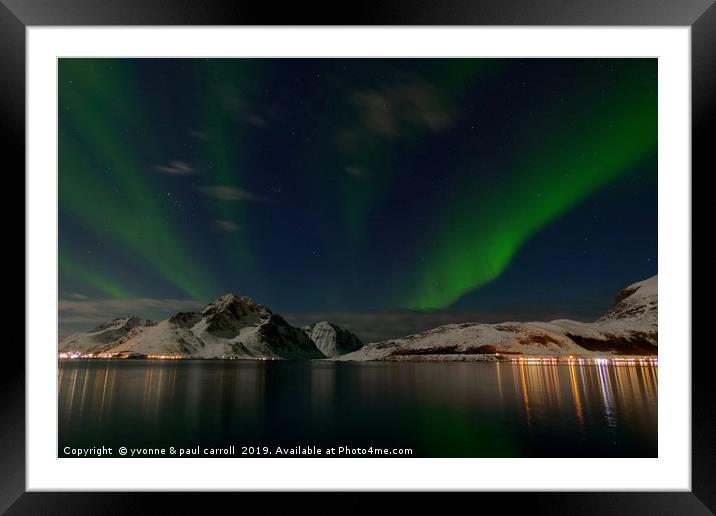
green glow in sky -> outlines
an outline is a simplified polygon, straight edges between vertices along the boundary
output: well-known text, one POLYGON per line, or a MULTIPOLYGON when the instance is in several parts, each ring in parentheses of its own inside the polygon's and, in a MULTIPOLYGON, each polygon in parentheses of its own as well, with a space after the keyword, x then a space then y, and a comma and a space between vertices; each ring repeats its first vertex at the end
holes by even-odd
MULTIPOLYGON (((135 87, 125 61, 114 60, 112 67, 102 66, 96 69, 88 63, 74 60, 62 60, 60 74, 74 77, 73 83, 62 83, 60 87, 60 105, 75 106, 63 114, 71 119, 75 135, 60 134, 59 169, 65 171, 59 183, 60 207, 114 240, 116 244, 127 247, 138 255, 162 277, 193 299, 207 299, 219 292, 198 261, 194 260, 170 214, 158 200, 156 196, 168 194, 157 189, 147 165, 141 161, 127 134, 139 128, 142 133, 143 145, 152 148, 153 130, 146 121, 135 98, 131 94, 135 87), (86 155, 91 148, 91 156, 86 155)), ((86 282, 95 287, 112 284, 112 279, 88 274, 86 282)), ((131 297, 137 293, 103 288, 107 292, 121 293, 121 297, 131 297)), ((78 264, 72 269, 77 273, 92 267, 78 264)))
POLYGON ((591 194, 618 178, 629 173, 634 167, 655 154, 657 142, 657 91, 652 83, 637 84, 608 103, 590 106, 567 106, 558 108, 565 120, 559 130, 545 133, 538 127, 530 127, 534 140, 531 151, 515 159, 513 170, 505 171, 505 182, 485 184, 480 181, 479 163, 473 165, 476 171, 474 184, 460 184, 445 201, 433 226, 426 232, 425 256, 402 289, 401 306, 419 309, 445 308, 467 293, 495 279, 503 272, 522 245, 542 228, 591 194), (579 123, 583 116, 591 122, 579 123))

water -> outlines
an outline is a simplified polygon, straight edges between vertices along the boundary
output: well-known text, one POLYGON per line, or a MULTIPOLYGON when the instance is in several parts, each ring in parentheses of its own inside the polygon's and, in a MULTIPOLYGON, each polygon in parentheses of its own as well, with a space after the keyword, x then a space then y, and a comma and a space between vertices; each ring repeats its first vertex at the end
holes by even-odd
POLYGON ((201 457, 216 448, 225 448, 223 456, 241 456, 243 451, 276 456, 275 447, 347 447, 350 455, 369 448, 410 448, 414 457, 657 457, 657 366, 649 364, 566 364, 374 362, 369 363, 158 360, 67 360, 59 363, 59 456, 71 456, 73 448, 111 447, 110 456, 118 456, 118 447, 187 448, 199 446, 201 457))

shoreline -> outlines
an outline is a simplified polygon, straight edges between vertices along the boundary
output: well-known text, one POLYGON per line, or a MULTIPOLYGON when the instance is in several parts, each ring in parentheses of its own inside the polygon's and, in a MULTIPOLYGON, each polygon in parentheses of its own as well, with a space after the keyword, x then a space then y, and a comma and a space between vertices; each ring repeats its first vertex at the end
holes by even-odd
POLYGON ((79 360, 136 361, 208 361, 281 362, 330 362, 353 363, 380 362, 423 362, 427 363, 446 362, 503 363, 517 363, 531 365, 569 364, 575 365, 610 364, 618 365, 643 364, 658 365, 658 356, 652 355, 583 356, 566 356, 556 355, 511 357, 490 355, 430 355, 391 357, 391 359, 363 360, 320 359, 304 360, 297 360, 262 357, 257 358, 237 357, 192 357, 151 355, 147 356, 112 356, 80 355, 70 355, 58 356, 58 362, 68 362, 79 360))

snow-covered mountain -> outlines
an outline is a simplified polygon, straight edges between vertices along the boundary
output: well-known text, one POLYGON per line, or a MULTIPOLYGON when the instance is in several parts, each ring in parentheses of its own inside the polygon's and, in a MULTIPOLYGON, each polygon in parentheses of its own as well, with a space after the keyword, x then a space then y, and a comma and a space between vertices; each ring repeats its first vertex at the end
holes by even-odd
POLYGON ((347 330, 327 321, 323 321, 302 327, 303 329, 323 354, 327 357, 333 357, 358 350, 363 344, 357 336, 347 330))
POLYGON ((69 336, 59 343, 59 352, 68 351, 83 353, 99 353, 104 352, 118 345, 147 328, 156 325, 156 322, 138 318, 133 316, 117 318, 100 324, 89 332, 77 333, 69 336))
POLYGON ((292 326, 279 315, 249 298, 228 293, 208 305, 200 312, 181 312, 164 321, 154 322, 132 317, 119 318, 102 324, 90 331, 71 335, 60 342, 59 352, 69 354, 97 354, 116 356, 140 356, 147 355, 192 358, 212 358, 225 357, 255 359, 273 358, 280 359, 308 359, 332 357, 342 352, 353 351, 362 345, 355 335, 325 321, 311 326, 308 332, 292 326))
POLYGON ((466 323, 445 325, 416 335, 369 344, 354 352, 336 358, 340 360, 481 360, 520 356, 560 356, 593 357, 616 355, 656 355, 658 348, 658 286, 657 275, 624 288, 616 297, 613 305, 597 322, 587 323, 569 320, 557 320, 549 322, 507 322, 499 324, 466 323))
POLYGON ((104 323, 89 331, 72 335, 60 342, 59 352, 70 354, 112 356, 165 356, 191 358, 300 359, 375 360, 493 360, 501 357, 548 356, 600 357, 614 355, 656 355, 658 348, 658 288, 657 275, 646 280, 630 285, 617 294, 612 307, 597 321, 588 323, 562 319, 549 322, 508 322, 497 324, 466 323, 445 325, 425 332, 401 338, 363 345, 358 337, 334 324, 324 321, 299 328, 292 326, 282 317, 247 297, 230 294, 221 297, 198 312, 180 312, 168 319, 158 322, 131 317, 118 318, 104 323))

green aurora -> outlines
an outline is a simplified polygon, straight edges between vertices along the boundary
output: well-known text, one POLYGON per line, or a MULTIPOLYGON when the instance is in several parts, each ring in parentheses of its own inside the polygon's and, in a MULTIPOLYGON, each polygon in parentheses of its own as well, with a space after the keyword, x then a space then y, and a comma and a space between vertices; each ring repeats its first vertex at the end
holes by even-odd
POLYGON ((451 305, 463 295, 497 278, 507 268, 515 254, 525 242, 553 220, 567 212, 586 197, 618 178, 633 171, 635 166, 653 156, 657 148, 657 101, 655 85, 635 75, 630 89, 622 92, 606 106, 568 106, 559 110, 566 121, 561 131, 549 133, 522 157, 516 160, 508 180, 489 185, 490 193, 476 198, 475 193, 485 187, 479 174, 467 174, 468 182, 451 195, 446 205, 437 211, 441 214, 424 245, 431 251, 401 291, 411 293, 400 301, 400 306, 421 309, 443 308, 451 305), (580 125, 576 115, 591 122, 580 125), (415 291, 410 292, 410 285, 416 285, 415 291))

